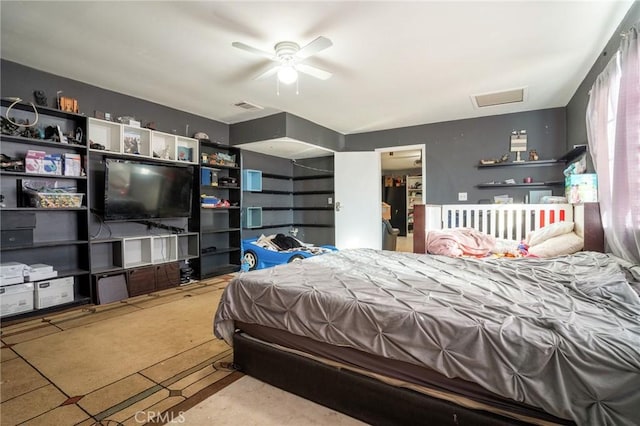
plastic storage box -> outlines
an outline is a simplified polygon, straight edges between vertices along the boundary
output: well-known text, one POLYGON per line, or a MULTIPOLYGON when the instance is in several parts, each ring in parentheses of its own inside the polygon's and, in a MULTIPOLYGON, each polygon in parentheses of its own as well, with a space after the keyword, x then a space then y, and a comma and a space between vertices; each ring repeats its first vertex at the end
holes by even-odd
POLYGON ((64 277, 35 283, 35 295, 34 300, 35 308, 39 309, 62 304, 72 302, 74 299, 74 277, 64 277))
POLYGON ((82 206, 84 194, 78 193, 52 193, 32 192, 28 192, 30 200, 31 207, 46 208, 77 208, 82 206))
POLYGON ((4 286, 0 287, 0 316, 4 316, 33 310, 34 306, 34 283, 25 283, 23 284, 19 284, 4 286))

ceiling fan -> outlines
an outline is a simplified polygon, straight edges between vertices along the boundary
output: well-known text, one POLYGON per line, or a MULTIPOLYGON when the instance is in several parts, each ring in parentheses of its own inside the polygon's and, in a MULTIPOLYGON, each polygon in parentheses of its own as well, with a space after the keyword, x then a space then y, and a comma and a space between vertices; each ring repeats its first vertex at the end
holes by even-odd
POLYGON ((282 41, 275 44, 274 48, 274 52, 267 52, 253 47, 240 42, 233 42, 232 46, 269 59, 276 62, 271 68, 254 78, 261 79, 277 74, 279 83, 287 84, 291 84, 297 81, 299 72, 303 73, 322 80, 326 80, 332 76, 332 73, 310 65, 302 63, 307 58, 331 46, 332 42, 327 38, 320 36, 302 48, 297 43, 290 41, 282 41))

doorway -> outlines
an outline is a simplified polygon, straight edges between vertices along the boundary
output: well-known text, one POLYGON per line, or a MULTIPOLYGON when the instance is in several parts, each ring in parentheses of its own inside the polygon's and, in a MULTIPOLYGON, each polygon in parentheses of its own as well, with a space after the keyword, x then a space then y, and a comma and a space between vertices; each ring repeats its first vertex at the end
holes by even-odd
POLYGON ((382 199, 384 208, 383 213, 387 212, 386 218, 390 221, 393 228, 398 229, 398 234, 396 238, 396 251, 407 252, 413 252, 413 205, 418 204, 423 204, 425 199, 426 177, 425 144, 419 144, 375 149, 380 154, 382 199))

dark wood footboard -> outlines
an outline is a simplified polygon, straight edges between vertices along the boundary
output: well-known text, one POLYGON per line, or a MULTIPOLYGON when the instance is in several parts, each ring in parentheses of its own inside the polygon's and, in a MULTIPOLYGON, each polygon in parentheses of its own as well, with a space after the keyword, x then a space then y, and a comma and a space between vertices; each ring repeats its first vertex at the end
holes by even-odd
POLYGON ((323 364, 293 353, 278 350, 272 347, 238 333, 234 337, 234 364, 239 371, 292 393, 373 425, 407 425, 411 424, 452 425, 512 425, 527 424, 487 412, 462 407, 450 402, 431 397, 408 389, 395 387, 363 375, 323 364))

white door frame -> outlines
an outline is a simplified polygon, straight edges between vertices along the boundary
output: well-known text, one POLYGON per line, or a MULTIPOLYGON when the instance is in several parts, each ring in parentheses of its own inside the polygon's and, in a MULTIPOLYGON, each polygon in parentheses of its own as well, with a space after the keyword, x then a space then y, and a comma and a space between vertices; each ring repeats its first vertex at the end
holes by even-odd
MULTIPOLYGON (((377 148, 374 150, 380 154, 384 152, 393 152, 411 150, 421 150, 422 166, 421 164, 422 176, 422 204, 426 204, 426 144, 415 144, 413 145, 396 146, 392 147, 377 148)), ((381 180, 382 173, 380 177, 381 180)))

